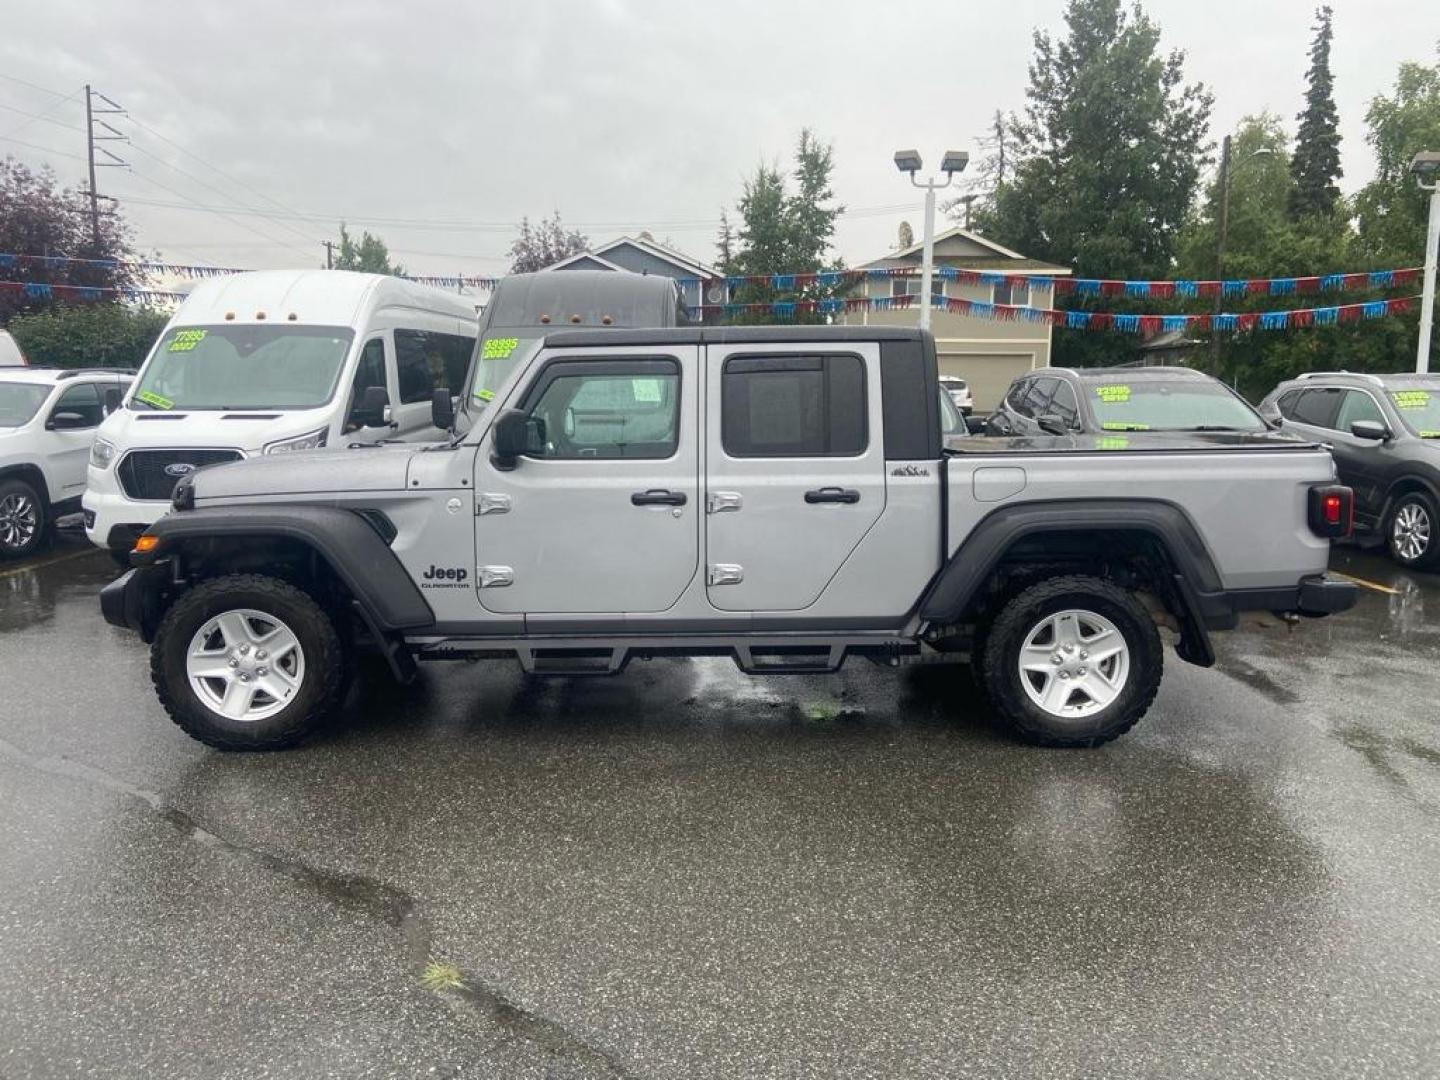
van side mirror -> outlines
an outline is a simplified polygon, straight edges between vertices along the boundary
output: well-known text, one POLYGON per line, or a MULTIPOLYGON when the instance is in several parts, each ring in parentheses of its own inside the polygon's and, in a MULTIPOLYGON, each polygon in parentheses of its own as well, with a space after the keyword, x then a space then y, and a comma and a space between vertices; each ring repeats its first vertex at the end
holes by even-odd
POLYGON ((1391 433, 1385 425, 1376 421, 1363 420, 1353 422, 1350 427, 1350 434, 1358 438, 1377 441, 1386 441, 1391 437, 1391 433))
POLYGON ((388 412, 389 401, 386 389, 380 386, 371 386, 366 388, 359 403, 353 411, 353 420, 362 428, 375 428, 382 427, 389 423, 388 412))
POLYGON ((1063 419, 1052 414, 1046 414, 1036 418, 1036 422, 1040 429, 1047 434, 1062 436, 1070 434, 1069 428, 1063 419))
POLYGON ((450 431, 454 428, 455 418, 454 402, 449 387, 437 387, 432 391, 431 410, 432 424, 441 431, 450 431))
POLYGON ((493 432, 493 450, 492 461, 497 468, 507 471, 516 467, 519 457, 528 453, 543 453, 546 440, 545 424, 542 418, 531 416, 518 409, 511 409, 503 413, 496 419, 493 432))

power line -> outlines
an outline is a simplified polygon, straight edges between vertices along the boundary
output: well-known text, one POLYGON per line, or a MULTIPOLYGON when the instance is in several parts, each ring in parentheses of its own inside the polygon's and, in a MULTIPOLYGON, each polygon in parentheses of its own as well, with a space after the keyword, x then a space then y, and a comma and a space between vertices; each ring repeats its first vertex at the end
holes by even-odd
POLYGON ((52 118, 54 112, 79 96, 81 91, 77 91, 57 102, 44 112, 38 113, 28 111, 0 102, 0 108, 29 118, 7 132, 6 135, 12 135, 20 131, 31 123, 39 120, 77 132, 83 132, 83 128, 52 118))
POLYGON ((63 92, 39 85, 6 73, 0 71, 0 78, 47 94, 56 97, 62 98, 66 96, 63 92))
POLYGON ((0 136, 0 140, 55 156, 68 158, 79 161, 86 161, 85 157, 80 155, 47 147, 6 136, 0 136))
MULTIPOLYGON (((240 221, 224 208, 207 208, 207 212, 214 213, 276 245, 302 254, 308 261, 313 257, 312 253, 301 249, 292 242, 275 237, 259 229, 252 223, 240 221)), ((147 175, 136 172, 132 169, 132 175, 182 199, 188 200, 188 196, 165 184, 147 175)), ((149 204, 156 204, 158 200, 149 200, 134 196, 126 196, 126 202, 149 204)), ((182 204, 172 204, 160 203, 182 209, 194 209, 195 207, 182 204)))

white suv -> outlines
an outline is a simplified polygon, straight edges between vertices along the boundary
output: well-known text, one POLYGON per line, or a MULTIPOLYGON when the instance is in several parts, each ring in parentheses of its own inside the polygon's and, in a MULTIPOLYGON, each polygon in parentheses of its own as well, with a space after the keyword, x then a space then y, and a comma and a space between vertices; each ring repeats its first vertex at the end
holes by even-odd
POLYGON ((960 378, 951 376, 940 376, 940 385, 950 397, 953 403, 963 416, 969 416, 973 410, 973 397, 966 381, 960 378))
POLYGON ((43 545, 57 516, 80 511, 80 498, 84 490, 91 445, 100 422, 117 407, 131 381, 131 373, 109 369, 54 370, 24 367, 0 368, 0 558, 26 556, 43 545))

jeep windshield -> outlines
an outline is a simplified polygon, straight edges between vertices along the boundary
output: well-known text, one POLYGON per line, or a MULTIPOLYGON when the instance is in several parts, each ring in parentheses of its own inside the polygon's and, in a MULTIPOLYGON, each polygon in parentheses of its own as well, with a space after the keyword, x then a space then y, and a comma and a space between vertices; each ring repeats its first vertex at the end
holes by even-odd
POLYGON ((1097 424, 1104 431, 1222 431, 1261 432, 1269 427, 1250 406, 1221 383, 1193 378, 1138 378, 1128 381, 1119 372, 1112 381, 1085 380, 1085 392, 1097 424))
POLYGON ((1413 378, 1406 380, 1386 380, 1386 389, 1401 419, 1414 434, 1425 439, 1440 439, 1440 379, 1413 378))
POLYGON ((489 328, 477 343, 477 360, 472 366, 472 380, 465 397, 465 408, 473 415, 478 415, 484 411, 510 376, 537 351, 545 335, 537 327, 509 329, 489 328))
POLYGON ((322 406, 332 399, 354 335, 351 328, 283 325, 174 326, 160 340, 131 399, 131 408, 167 410, 213 410, 306 409, 322 406))
POLYGON ((42 384, 11 382, 0 382, 0 427, 18 427, 30 422, 50 392, 50 387, 42 384))

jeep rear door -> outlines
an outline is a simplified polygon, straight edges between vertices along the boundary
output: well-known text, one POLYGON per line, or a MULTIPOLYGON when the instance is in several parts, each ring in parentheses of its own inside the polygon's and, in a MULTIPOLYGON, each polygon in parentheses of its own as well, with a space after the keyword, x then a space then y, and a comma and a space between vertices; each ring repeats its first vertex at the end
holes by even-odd
POLYGON ((705 436, 707 593, 712 606, 727 611, 799 611, 814 603, 884 510, 886 490, 877 345, 863 342, 831 349, 798 343, 707 346, 705 436))
POLYGON ((698 571, 700 502, 699 459, 698 349, 697 345, 541 355, 529 380, 506 404, 530 415, 544 434, 513 469, 501 470, 485 452, 477 458, 475 484, 478 597, 489 611, 528 614, 657 613, 674 605, 698 571))

